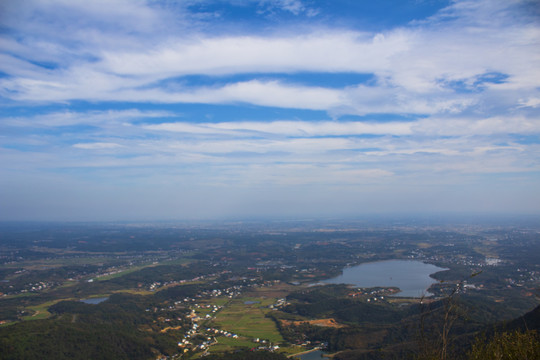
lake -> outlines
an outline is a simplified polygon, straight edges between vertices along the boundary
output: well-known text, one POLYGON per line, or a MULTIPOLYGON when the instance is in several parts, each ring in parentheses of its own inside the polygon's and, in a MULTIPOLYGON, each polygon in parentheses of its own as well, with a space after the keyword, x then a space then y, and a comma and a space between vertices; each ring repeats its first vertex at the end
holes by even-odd
POLYGON ((247 305, 257 304, 261 302, 259 301, 244 301, 244 304, 247 305))
POLYGON ((100 298, 95 298, 81 299, 80 301, 85 303, 88 304, 98 304, 102 302, 107 300, 109 298, 107 297, 98 297, 100 298))
POLYGON ((447 270, 431 264, 427 264, 420 261, 398 260, 388 260, 366 263, 343 269, 343 274, 334 278, 322 281, 323 283, 338 284, 342 283, 349 284, 360 287, 398 287, 401 291, 395 296, 412 297, 420 297, 423 295, 428 296, 432 295, 426 290, 433 284, 438 281, 428 276, 437 272, 447 270))
POLYGON ((316 351, 309 352, 301 355, 295 356, 294 355, 293 359, 306 360, 312 360, 329 359, 323 356, 327 353, 323 353, 325 352, 318 350, 314 350, 316 351))

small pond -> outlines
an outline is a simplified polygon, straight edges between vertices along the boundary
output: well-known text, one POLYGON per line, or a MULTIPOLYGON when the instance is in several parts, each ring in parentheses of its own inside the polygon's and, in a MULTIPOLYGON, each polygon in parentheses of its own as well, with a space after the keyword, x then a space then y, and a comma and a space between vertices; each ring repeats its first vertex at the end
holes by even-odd
POLYGON ((329 359, 323 356, 326 354, 326 353, 320 350, 316 350, 314 351, 308 352, 301 355, 296 356, 292 357, 293 359, 306 360, 312 360, 329 359))
POLYGON ((257 304, 261 302, 259 301, 244 301, 244 304, 247 305, 257 304))
POLYGON ((98 304, 109 299, 109 297, 96 297, 98 298, 93 298, 81 299, 80 301, 87 304, 98 304))

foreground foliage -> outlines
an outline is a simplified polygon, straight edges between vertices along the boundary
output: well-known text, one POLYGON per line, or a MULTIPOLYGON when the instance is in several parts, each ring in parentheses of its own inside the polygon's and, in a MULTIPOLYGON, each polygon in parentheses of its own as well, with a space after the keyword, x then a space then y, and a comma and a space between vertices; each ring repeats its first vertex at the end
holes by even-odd
POLYGON ((540 359, 540 337, 536 331, 532 330, 521 332, 516 330, 512 332, 504 332, 496 334, 490 341, 486 342, 484 337, 478 337, 471 350, 468 355, 468 360, 482 360, 486 359, 497 360, 531 360, 540 359))

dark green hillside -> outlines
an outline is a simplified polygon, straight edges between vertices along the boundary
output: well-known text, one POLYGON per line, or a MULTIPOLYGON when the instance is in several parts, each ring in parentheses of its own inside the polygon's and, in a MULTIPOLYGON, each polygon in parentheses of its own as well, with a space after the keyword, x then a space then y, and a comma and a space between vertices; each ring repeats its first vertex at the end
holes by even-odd
POLYGON ((514 320, 509 322, 504 328, 506 330, 519 330, 523 331, 528 330, 536 330, 540 333, 540 305, 538 307, 518 318, 514 320))
POLYGON ((121 326, 108 323, 99 324, 83 323, 79 322, 73 323, 67 318, 51 320, 43 320, 21 323, 11 327, 0 330, 0 350, 2 359, 120 359, 148 359, 153 357, 152 347, 155 343, 152 338, 145 337, 140 333, 127 326, 121 326))
POLYGON ((340 285, 311 288, 292 293, 287 298, 291 303, 272 315, 284 336, 293 343, 308 340, 315 342, 325 342, 330 352, 337 352, 334 357, 338 360, 361 359, 440 359, 440 352, 444 350, 446 358, 463 359, 477 337, 486 333, 489 341, 497 333, 492 329, 517 330, 537 329, 540 322, 540 307, 513 321, 501 323, 499 319, 508 318, 508 310, 505 305, 479 296, 453 293, 446 298, 421 304, 417 303, 401 306, 393 299, 375 302, 367 302, 368 296, 350 297, 351 289, 340 285), (323 327, 299 322, 298 320, 320 319, 333 318, 343 327, 323 327), (297 320, 296 325, 287 322, 287 320, 297 320))
POLYGON ((156 317, 152 311, 146 311, 147 307, 153 305, 145 297, 126 294, 115 294, 107 301, 97 305, 93 305, 72 301, 64 301, 50 307, 49 311, 55 315, 51 319, 23 322, 7 327, 0 328, 0 359, 151 359, 160 353, 164 354, 171 353, 176 350, 175 338, 152 330, 156 325, 156 317))

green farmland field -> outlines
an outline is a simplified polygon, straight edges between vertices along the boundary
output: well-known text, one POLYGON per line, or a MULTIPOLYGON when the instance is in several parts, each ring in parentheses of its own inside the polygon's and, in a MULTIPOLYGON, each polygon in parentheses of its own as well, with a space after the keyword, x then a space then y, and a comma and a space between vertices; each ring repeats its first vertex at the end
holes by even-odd
POLYGON ((278 330, 274 322, 270 319, 264 316, 269 310, 267 306, 273 303, 275 299, 261 298, 246 298, 233 299, 227 307, 221 310, 214 321, 216 325, 220 326, 223 329, 239 335, 251 338, 258 338, 262 340, 268 340, 273 343, 279 343, 284 341, 278 330), (246 301, 256 301, 259 303, 249 304, 245 304, 246 301))

